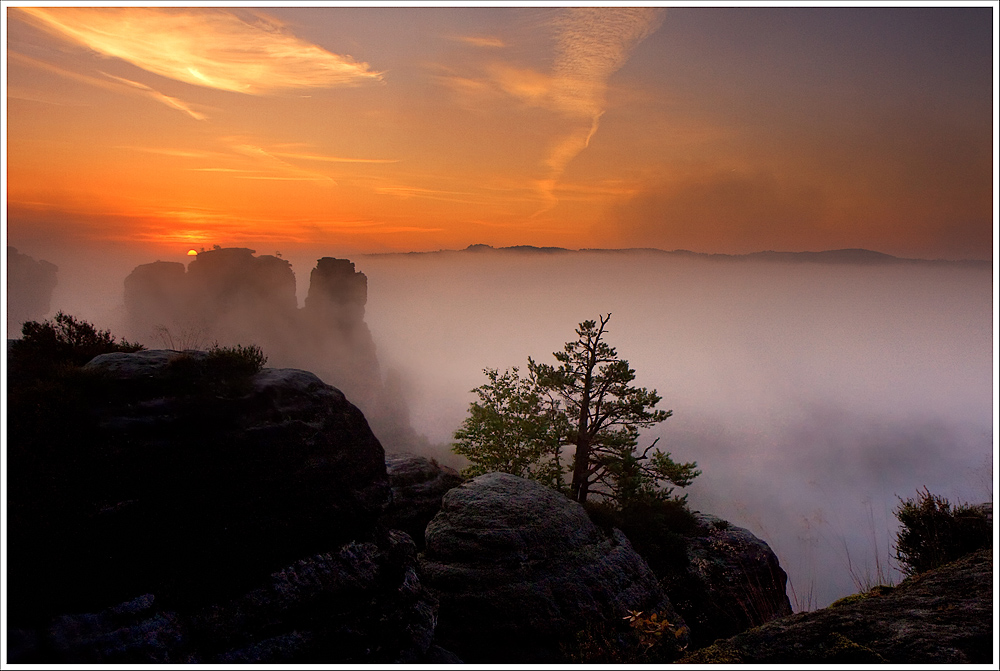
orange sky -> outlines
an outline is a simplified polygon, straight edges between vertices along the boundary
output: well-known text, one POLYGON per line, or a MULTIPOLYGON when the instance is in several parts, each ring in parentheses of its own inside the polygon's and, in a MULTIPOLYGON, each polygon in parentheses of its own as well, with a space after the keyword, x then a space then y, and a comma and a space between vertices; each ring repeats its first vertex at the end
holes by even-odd
POLYGON ((473 243, 580 247, 650 247, 731 253, 864 247, 908 257, 991 258, 994 225, 992 69, 995 7, 945 9, 429 8, 139 8, 21 7, 6 5, 7 243, 39 256, 46 245, 121 244, 179 254, 213 244, 270 248, 324 247, 335 253, 460 248, 473 243))

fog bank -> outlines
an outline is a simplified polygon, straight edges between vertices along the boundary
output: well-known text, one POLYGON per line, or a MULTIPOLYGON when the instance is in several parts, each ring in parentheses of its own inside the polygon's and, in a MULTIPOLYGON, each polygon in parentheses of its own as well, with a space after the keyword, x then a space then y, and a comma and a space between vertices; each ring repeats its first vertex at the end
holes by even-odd
MULTIPOLYGON (((771 544, 789 574, 793 607, 818 607, 858 590, 852 578, 869 578, 890 559, 897 496, 908 497, 924 486, 955 501, 992 501, 994 435, 992 275, 988 266, 870 262, 793 262, 786 259, 725 260, 649 252, 516 252, 486 250, 424 254, 349 256, 369 283, 364 319, 374 341, 384 386, 398 396, 413 428, 431 444, 426 453, 456 467, 463 464, 447 447, 474 397, 470 390, 486 381, 481 369, 524 366, 528 356, 552 364, 551 353, 573 338, 578 322, 612 312, 608 341, 636 369, 638 385, 657 389, 674 416, 642 435, 682 462, 696 461, 703 473, 688 490, 692 508, 717 514, 752 530, 771 544)), ((49 254, 25 248, 21 251, 60 267, 49 315, 60 309, 121 334, 126 327, 122 283, 136 266, 156 259, 142 256, 49 254)), ((322 256, 344 256, 331 249, 299 249, 285 255, 294 273, 298 308, 304 307, 310 270, 322 256)), ((287 356, 274 352, 271 365, 282 365, 287 356)))
POLYGON ((724 516, 769 540, 785 566, 800 606, 821 606, 857 590, 851 576, 862 578, 888 562, 897 496, 908 497, 924 486, 955 501, 991 501, 993 436, 992 279, 988 268, 910 264, 835 264, 713 260, 642 252, 515 253, 498 251, 357 257, 356 265, 369 276, 370 299, 367 318, 384 364, 398 370, 408 393, 413 426, 433 443, 447 443, 465 415, 485 367, 524 366, 528 356, 549 363, 580 321, 613 312, 608 340, 637 372, 637 384, 657 389, 674 416, 645 434, 680 461, 697 461, 703 473, 689 489, 691 507, 724 516))

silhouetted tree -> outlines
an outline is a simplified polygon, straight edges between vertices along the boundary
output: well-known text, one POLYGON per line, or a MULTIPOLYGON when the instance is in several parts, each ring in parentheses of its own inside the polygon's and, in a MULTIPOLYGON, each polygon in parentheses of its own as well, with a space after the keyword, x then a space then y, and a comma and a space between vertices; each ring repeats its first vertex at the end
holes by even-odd
POLYGON ((569 495, 583 504, 592 491, 622 507, 639 500, 671 499, 675 487, 687 487, 699 473, 694 462, 679 464, 655 447, 658 439, 640 451, 638 447, 639 430, 657 424, 673 413, 654 408, 661 399, 655 390, 632 386, 636 374, 605 340, 610 314, 597 321, 587 320, 576 329, 577 340, 566 343, 563 351, 554 353, 558 366, 537 363, 529 357, 527 378, 520 377, 516 368, 502 375, 491 369, 485 371, 491 382, 474 390, 481 399, 470 406, 470 415, 456 434, 455 451, 473 461, 469 474, 499 470, 546 481, 561 490, 564 486, 561 452, 564 447, 573 449, 569 495))

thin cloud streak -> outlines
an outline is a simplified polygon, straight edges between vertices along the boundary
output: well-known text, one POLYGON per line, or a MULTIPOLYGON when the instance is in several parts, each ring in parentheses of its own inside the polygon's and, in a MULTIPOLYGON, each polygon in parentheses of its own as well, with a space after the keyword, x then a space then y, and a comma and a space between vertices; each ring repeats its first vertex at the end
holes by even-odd
POLYGON ((121 8, 24 7, 18 9, 48 31, 85 46, 103 55, 119 58, 152 73, 194 85, 245 94, 268 94, 283 90, 349 86, 382 81, 382 74, 371 70, 367 64, 329 51, 294 36, 279 22, 259 12, 249 14, 249 20, 225 9, 121 8))
POLYGON ((121 94, 140 95, 166 105, 174 109, 185 113, 197 120, 206 120, 206 116, 193 110, 187 103, 178 99, 164 94, 146 85, 99 71, 98 72, 110 81, 73 72, 31 57, 8 50, 8 58, 26 65, 52 73, 62 77, 121 94))
POLYGON ((272 155, 284 158, 288 158, 326 162, 345 163, 387 164, 398 163, 400 159, 377 159, 357 158, 339 157, 308 154, 289 153, 281 152, 273 152, 272 155))
MULTIPOLYGON (((234 151, 247 157, 262 159, 273 168, 286 174, 273 177, 275 179, 306 181, 325 181, 332 185, 336 185, 335 181, 328 176, 303 170, 279 158, 275 155, 257 146, 243 143, 232 145, 234 151)), ((267 177, 259 177, 253 179, 267 179, 267 177)), ((245 177, 237 177, 241 179, 249 179, 245 177)))
POLYGON ((136 89, 146 94, 147 96, 172 108, 183 112, 197 120, 207 120, 206 116, 193 110, 184 102, 176 98, 164 94, 144 84, 99 71, 100 74, 108 78, 136 89))
POLYGON ((488 36, 458 36, 450 38, 456 41, 462 42, 469 45, 482 48, 503 48, 507 46, 500 38, 488 36))

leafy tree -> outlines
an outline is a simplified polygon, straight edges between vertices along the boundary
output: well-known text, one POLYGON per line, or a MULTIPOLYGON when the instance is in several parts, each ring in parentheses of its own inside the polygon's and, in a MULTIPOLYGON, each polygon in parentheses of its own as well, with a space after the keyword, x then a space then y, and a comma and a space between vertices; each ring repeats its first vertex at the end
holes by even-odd
POLYGON ((565 344, 563 351, 554 353, 558 366, 544 365, 528 358, 528 378, 521 378, 516 368, 501 375, 487 368, 488 384, 474 390, 481 399, 470 407, 470 415, 456 435, 455 451, 473 461, 469 474, 500 470, 545 481, 559 489, 564 488, 563 472, 570 473, 569 496, 583 504, 592 491, 622 507, 632 502, 648 499, 666 500, 672 496, 673 486, 685 487, 699 474, 694 463, 679 464, 655 448, 656 441, 640 451, 638 447, 639 429, 655 425, 670 416, 672 412, 654 409, 661 399, 655 391, 633 386, 635 372, 605 340, 610 314, 598 321, 583 321, 576 330, 577 340, 565 344), (562 459, 562 448, 573 449, 572 466, 566 472, 562 459))
POLYGON ((453 451, 469 459, 472 465, 463 470, 463 475, 471 477, 494 471, 504 472, 540 481, 559 489, 562 483, 562 469, 559 459, 560 444, 558 438, 559 415, 547 411, 536 380, 532 377, 522 378, 517 367, 502 373, 488 368, 483 370, 489 382, 473 390, 480 399, 470 405, 469 415, 455 435, 453 451))

